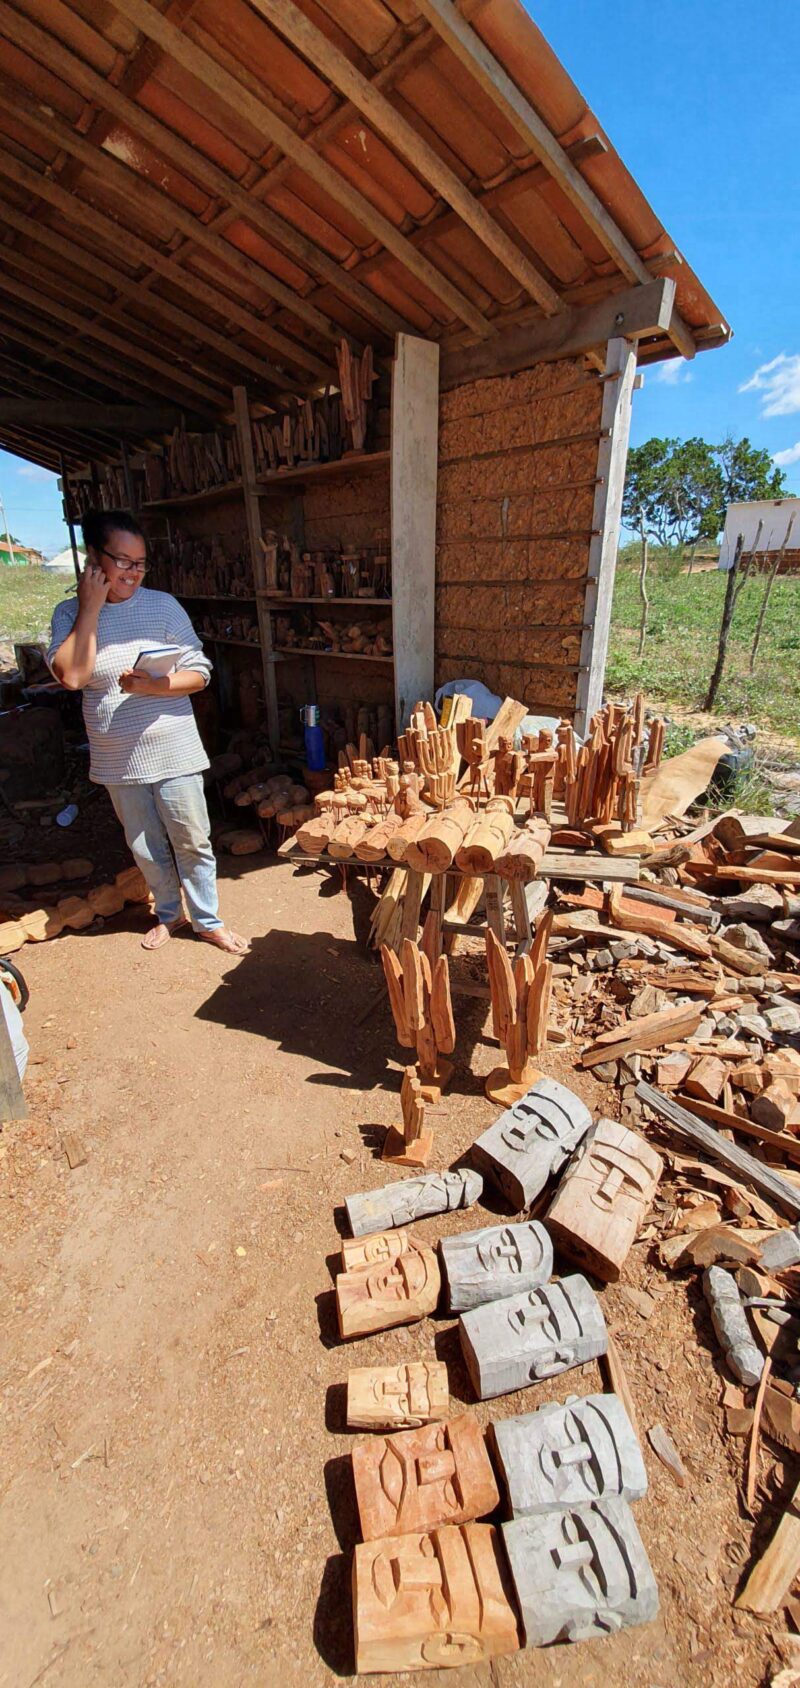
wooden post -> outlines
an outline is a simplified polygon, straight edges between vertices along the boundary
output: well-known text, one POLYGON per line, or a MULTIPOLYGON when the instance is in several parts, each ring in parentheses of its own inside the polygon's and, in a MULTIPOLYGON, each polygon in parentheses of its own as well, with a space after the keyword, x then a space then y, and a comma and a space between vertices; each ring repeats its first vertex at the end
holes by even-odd
POLYGON ((639 587, 642 606, 638 650, 638 655, 642 656, 646 639, 649 604, 646 587, 646 582, 648 563, 648 540, 645 523, 644 510, 640 514, 641 554, 639 581, 639 587))
POLYGON ((60 452, 60 482, 64 517, 68 530, 76 580, 80 581, 81 571, 72 516, 71 498, 68 475, 63 452, 60 452))
POLYGON ((397 337, 392 377, 391 424, 391 540, 396 731, 405 728, 416 700, 432 698, 434 687, 435 538, 438 453, 438 405, 439 349, 438 344, 400 333, 397 337))
POLYGON ((600 708, 602 701, 627 454, 633 386, 636 370, 636 348, 622 337, 608 341, 601 420, 602 434, 598 451, 597 481, 592 522, 593 534, 590 547, 574 724, 577 732, 584 737, 590 717, 600 708))
POLYGON ((272 644, 272 628, 268 605, 258 593, 258 582, 261 577, 260 563, 262 530, 259 499, 257 489, 249 406, 246 387, 237 385, 233 390, 235 420, 239 446, 245 514, 257 608, 264 681, 264 691, 268 734, 273 755, 277 757, 279 744, 279 722, 275 665, 272 644))
POLYGON ((719 638, 717 657, 704 704, 705 711, 712 710, 722 678, 729 634, 737 593, 737 581, 745 537, 740 533, 737 540, 733 559, 728 573, 719 638))
MULTIPOLYGON (((2 1008, 0 1008, 0 1123, 27 1118, 27 1110, 11 1041, 11 1037, 2 1008)), ((0 989, 6 989, 1 984, 0 989)))

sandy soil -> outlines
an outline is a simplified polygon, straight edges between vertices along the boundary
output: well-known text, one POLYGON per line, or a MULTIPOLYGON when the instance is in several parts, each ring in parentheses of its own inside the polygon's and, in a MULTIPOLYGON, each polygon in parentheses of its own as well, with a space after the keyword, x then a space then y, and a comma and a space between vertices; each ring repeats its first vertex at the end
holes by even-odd
MULTIPOLYGON (((149 957, 139 948, 140 916, 23 952, 32 997, 26 1020, 33 1058, 26 1087, 31 1118, 0 1133, 0 1233, 3 1237, 0 1558, 1 1688, 83 1688, 327 1684, 353 1671, 348 1558, 357 1533, 342 1404, 348 1366, 435 1353, 448 1359, 454 1403, 469 1399, 452 1320, 441 1319, 344 1347, 336 1340, 331 1271, 345 1194, 387 1181, 375 1148, 397 1112, 397 1053, 376 967, 356 941, 370 912, 364 890, 351 903, 330 879, 250 860, 224 887, 224 914, 254 938, 252 954, 235 962, 186 937, 149 957), (89 1159, 71 1172, 60 1146, 65 1130, 79 1134, 89 1159), (381 1004, 360 1029, 355 1016, 378 993, 381 1004)), ((691 1476, 683 1489, 645 1448, 651 1489, 636 1515, 660 1585, 662 1614, 652 1625, 601 1641, 410 1680, 512 1688, 535 1680, 544 1687, 755 1688, 785 1661, 771 1628, 731 1609, 746 1558, 775 1522, 761 1492, 756 1533, 739 1506, 743 1444, 725 1440, 710 1328, 692 1280, 665 1277, 643 1242, 635 1247, 624 1278, 655 1296, 656 1311, 644 1321, 616 1287, 603 1292, 605 1312, 626 1356, 643 1431, 659 1419, 671 1432, 691 1476)), ((456 999, 459 1040, 454 1091, 437 1123, 437 1165, 455 1161, 494 1113, 477 1081, 494 1063, 491 1043, 481 1039, 482 1006, 456 999)), ((482 1421, 600 1386, 594 1364, 535 1391, 476 1409, 482 1421)), ((425 1237, 486 1222, 483 1208, 419 1226, 425 1237)), ((613 1107, 617 1101, 587 1076, 571 1080, 589 1101, 613 1107)), ((547 1068, 570 1079, 571 1067, 561 1051, 547 1068)), ((792 1473, 779 1465, 772 1484, 788 1490, 792 1473)))

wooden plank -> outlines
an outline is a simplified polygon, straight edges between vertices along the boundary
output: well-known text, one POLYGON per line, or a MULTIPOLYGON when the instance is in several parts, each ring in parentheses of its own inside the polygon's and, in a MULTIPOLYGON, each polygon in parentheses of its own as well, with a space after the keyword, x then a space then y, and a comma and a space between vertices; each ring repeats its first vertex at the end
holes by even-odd
POLYGON ((571 308, 557 317, 527 322, 499 332, 493 340, 470 346, 442 350, 441 390, 447 390, 473 380, 518 372, 539 362, 577 356, 593 347, 605 347, 610 339, 620 337, 631 341, 664 331, 671 314, 675 283, 665 278, 607 296, 581 310, 571 308))
POLYGON ((619 1346, 613 1334, 609 1331, 606 1353, 600 1359, 599 1363, 606 1389, 618 1396, 622 1402, 636 1435, 640 1436, 638 1418, 630 1385, 619 1346))
POLYGON ((402 731, 416 702, 434 696, 435 549, 438 464, 438 344, 402 334, 397 339, 392 375, 390 488, 392 552, 392 611, 396 732, 402 731))
MULTIPOLYGON (((417 0, 419 10, 555 180, 629 281, 647 282, 650 278, 646 265, 547 125, 451 0, 417 0)), ((684 356, 693 357, 697 343, 689 328, 675 310, 669 330, 670 337, 684 356)))
POLYGON ((145 0, 114 0, 115 9, 162 47, 163 51, 254 127, 257 133, 272 140, 305 174, 348 211, 366 231, 391 251, 401 264, 457 316, 483 337, 493 331, 487 318, 360 193, 267 105, 258 99, 241 83, 145 0))
POLYGON ((0 1008, 0 1123, 27 1118, 27 1110, 11 1041, 10 1033, 4 1014, 0 1008))
POLYGON ((606 375, 619 379, 608 379, 604 389, 597 471, 598 481, 595 493, 583 618, 585 630, 582 636, 576 693, 575 730, 585 736, 589 720, 602 704, 603 692, 628 445, 633 385, 636 372, 636 351, 627 340, 618 337, 608 341, 606 375))
POLYGON ((785 1600, 796 1577, 800 1571, 800 1484, 798 1484, 767 1548, 751 1570, 747 1582, 735 1602, 736 1608, 764 1616, 774 1613, 785 1600))
POLYGON ((800 1166, 800 1141, 786 1133, 774 1131, 751 1120, 742 1117, 731 1111, 700 1099, 681 1094, 680 1103, 691 1112, 723 1129, 732 1130, 755 1139, 779 1151, 785 1159, 794 1165, 800 1166))
POLYGON ((771 1199, 795 1219, 800 1217, 800 1192, 785 1179, 735 1144, 729 1142, 710 1125, 664 1094, 641 1080, 636 1086, 636 1095, 654 1112, 661 1115, 680 1133, 728 1169, 734 1171, 757 1190, 771 1199))
POLYGON ((365 76, 328 36, 322 34, 292 0, 251 0, 251 5, 289 40, 369 121, 458 214, 478 238, 549 316, 565 311, 564 302, 543 275, 474 196, 436 150, 365 76))
POLYGON ((623 1022, 618 1026, 601 1034, 581 1052, 580 1063, 582 1067, 591 1067, 605 1060, 612 1060, 631 1052, 648 1050, 692 1035, 702 1019, 702 1006, 693 1004, 671 1006, 671 1007, 623 1022))
POLYGON ((0 0, 0 29, 5 36, 92 101, 97 108, 114 114, 214 197, 224 202, 305 266, 322 282, 327 282, 367 317, 392 335, 408 327, 400 316, 292 225, 247 191, 196 148, 188 144, 140 105, 72 53, 65 46, 0 0))
MULTIPOLYGON (((257 492, 249 405, 246 387, 239 385, 233 389, 234 410, 240 457, 245 515, 254 581, 262 578, 261 557, 261 529, 260 500, 257 492)), ((280 737, 276 673, 272 648, 272 624, 268 605, 257 597, 256 604, 259 627, 268 733, 273 756, 278 757, 280 737)))

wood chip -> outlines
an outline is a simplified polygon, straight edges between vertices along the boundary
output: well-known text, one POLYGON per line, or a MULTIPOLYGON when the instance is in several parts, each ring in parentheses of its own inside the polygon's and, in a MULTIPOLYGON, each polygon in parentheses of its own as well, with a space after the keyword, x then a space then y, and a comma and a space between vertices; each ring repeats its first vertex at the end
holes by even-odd
POLYGON ((619 1292, 628 1304, 643 1318, 650 1319, 657 1306, 656 1300, 646 1292, 632 1286, 618 1285, 619 1292))
POLYGON ((781 1605, 800 1570, 800 1485, 798 1485, 766 1550, 753 1567, 744 1588, 735 1603, 737 1608, 761 1615, 769 1615, 781 1605))
POLYGON ((61 1144, 71 1170, 87 1163, 88 1157, 81 1141, 75 1133, 67 1132, 62 1135, 61 1144))
POLYGON ((661 1462, 670 1472, 679 1487, 685 1487, 688 1480, 688 1475, 675 1445, 668 1433, 661 1423, 657 1422, 648 1429, 647 1436, 653 1450, 661 1462))

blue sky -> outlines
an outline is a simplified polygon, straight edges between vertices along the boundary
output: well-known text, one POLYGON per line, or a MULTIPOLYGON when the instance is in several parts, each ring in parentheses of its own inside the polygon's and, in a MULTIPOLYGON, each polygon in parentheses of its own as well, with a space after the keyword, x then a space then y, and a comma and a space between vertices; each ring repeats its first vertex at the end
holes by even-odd
MULTIPOLYGON (((638 443, 654 434, 684 437, 699 433, 714 443, 730 431, 783 456, 790 489, 800 491, 800 193, 798 186, 796 68, 800 59, 800 7, 795 0, 674 0, 666 8, 629 0, 535 0, 529 8, 671 234, 735 331, 729 347, 647 371, 644 389, 635 395, 631 441, 638 443)), ((50 553, 67 543, 55 477, 0 451, 0 488, 12 533, 50 553)))

